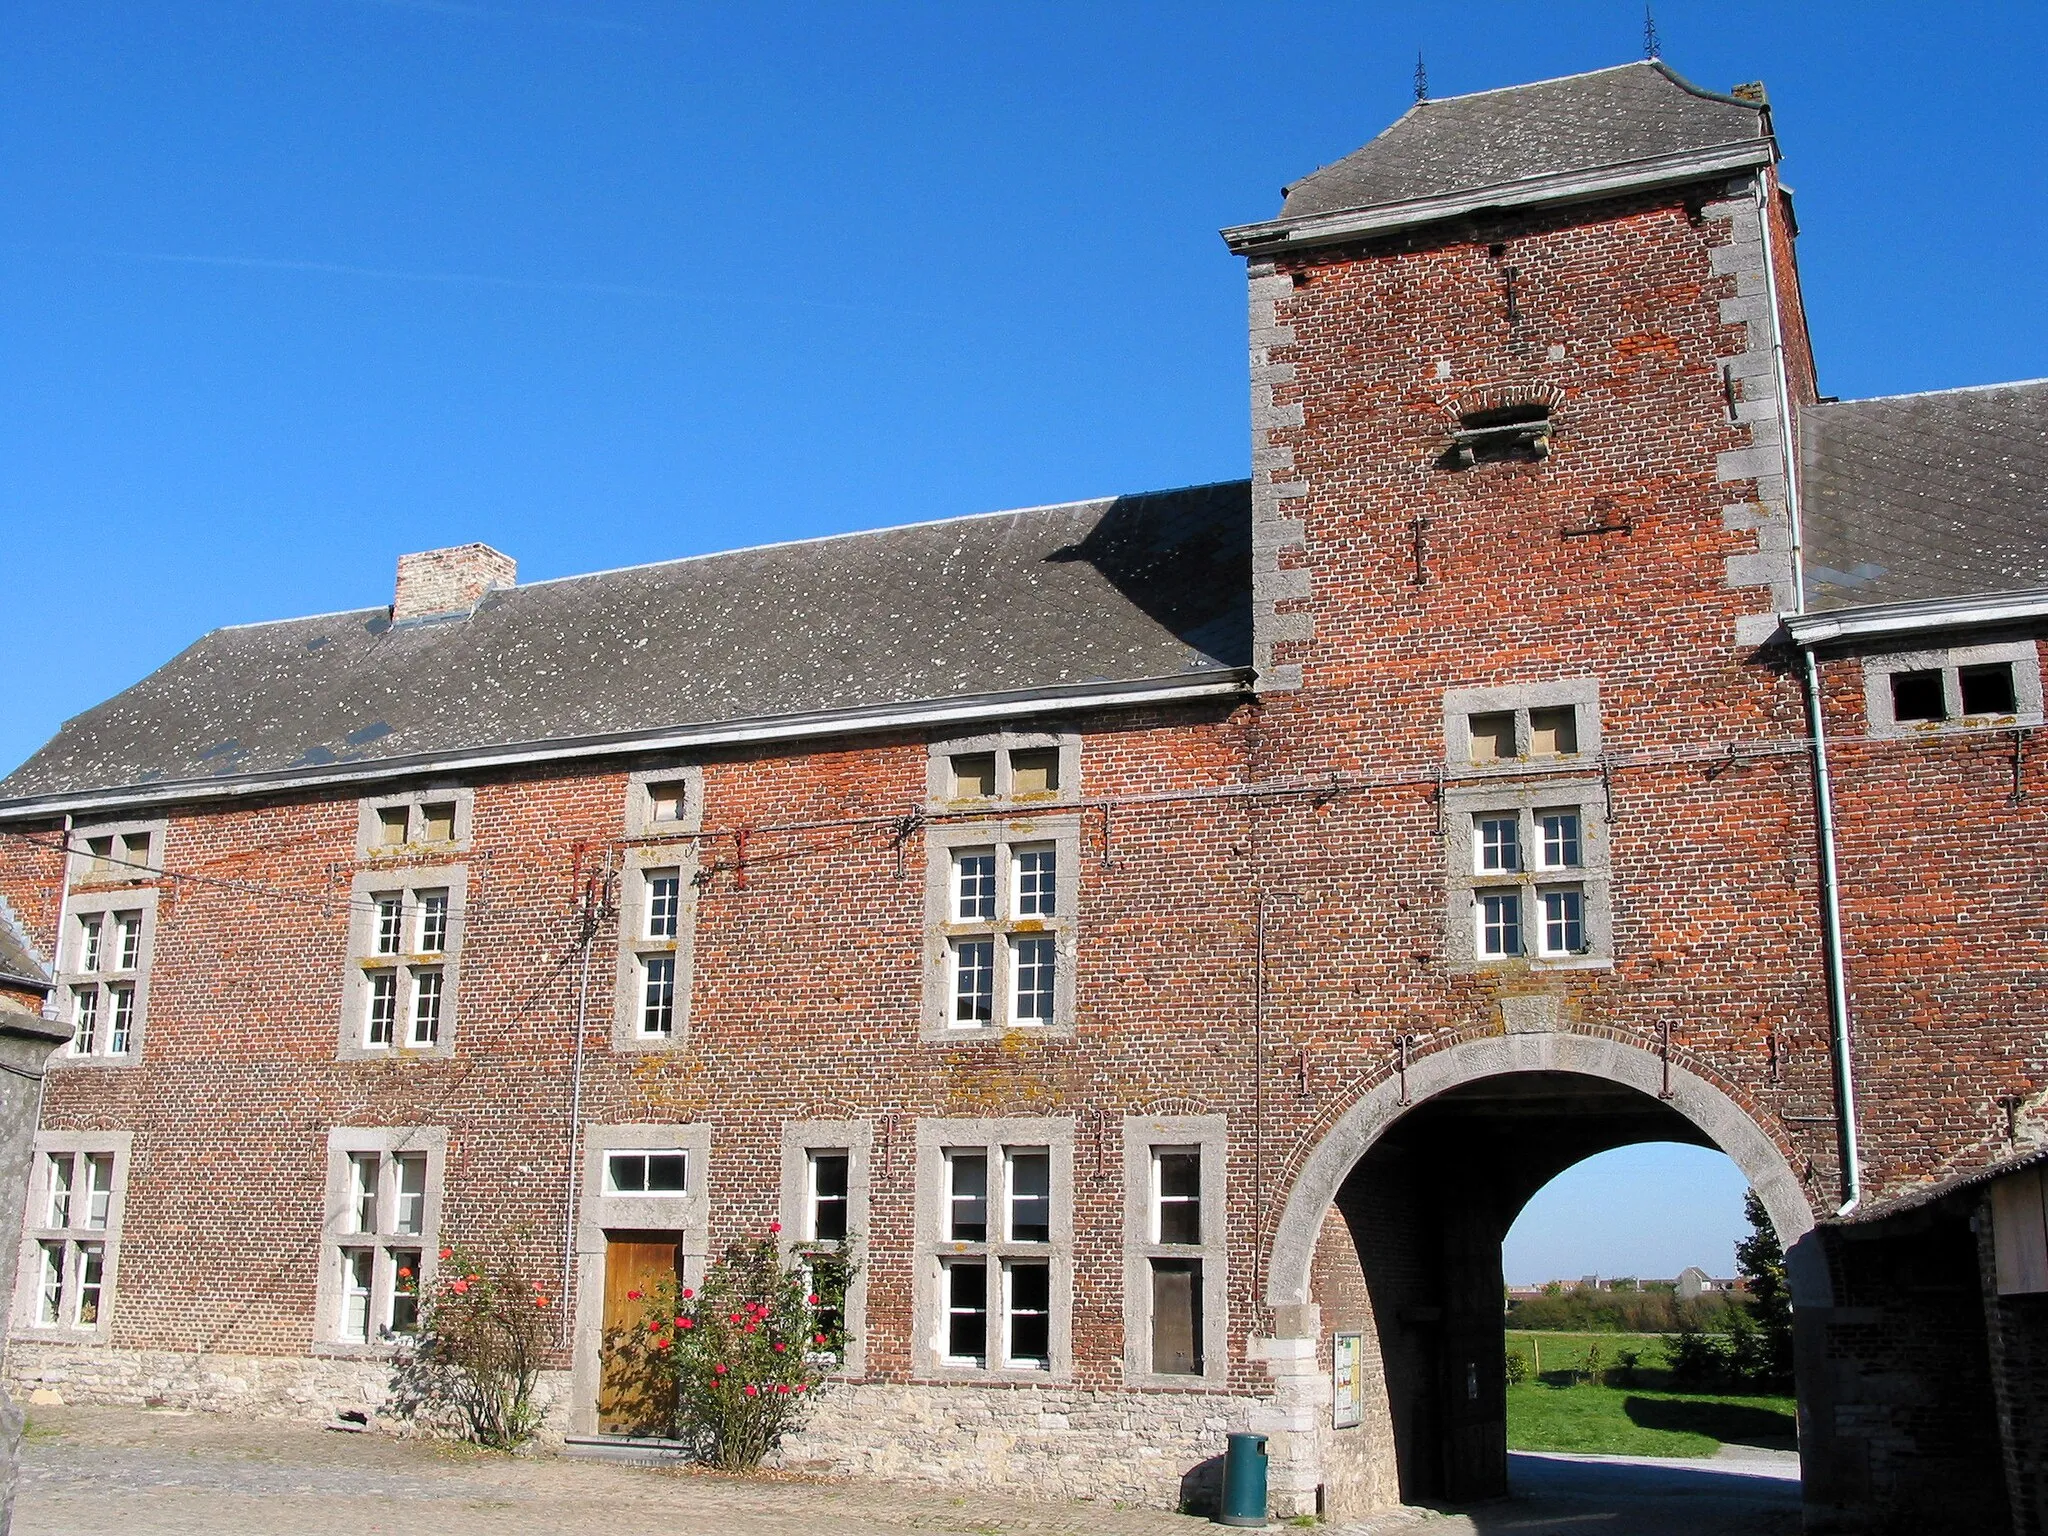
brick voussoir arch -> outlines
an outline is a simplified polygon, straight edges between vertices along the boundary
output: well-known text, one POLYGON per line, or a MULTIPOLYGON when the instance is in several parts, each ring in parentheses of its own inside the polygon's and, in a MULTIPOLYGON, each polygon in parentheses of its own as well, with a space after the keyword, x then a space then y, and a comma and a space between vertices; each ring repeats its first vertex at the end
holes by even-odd
MULTIPOLYGON (((1407 1066, 1405 1104, 1397 1076, 1384 1075, 1345 1109, 1299 1165, 1274 1235, 1267 1269, 1266 1304, 1274 1308, 1297 1307, 1309 1301, 1310 1266, 1325 1214, 1350 1170, 1388 1128, 1419 1103, 1467 1083, 1523 1072, 1568 1072, 1618 1083, 1656 1098, 1663 1088, 1665 1064, 1658 1052, 1609 1035, 1558 1031, 1479 1036, 1414 1057, 1407 1066)), ((1675 1061, 1670 1065, 1670 1104, 1730 1157, 1762 1199, 1775 1231, 1788 1254, 1814 1228, 1815 1218, 1798 1177, 1779 1144, 1724 1086, 1675 1061)), ((1812 1289, 1811 1267, 1794 1254, 1792 1277, 1796 1301, 1826 1301, 1812 1289)))

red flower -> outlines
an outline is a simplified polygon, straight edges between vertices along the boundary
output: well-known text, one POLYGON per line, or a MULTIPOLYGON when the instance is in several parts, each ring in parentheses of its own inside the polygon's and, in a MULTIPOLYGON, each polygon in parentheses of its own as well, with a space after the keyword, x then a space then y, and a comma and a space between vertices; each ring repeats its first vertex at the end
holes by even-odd
POLYGON ((687 1317, 678 1317, 676 1320, 676 1327, 687 1329, 694 1327, 694 1319, 687 1317))
POLYGON ((813 1293, 806 1297, 807 1304, 814 1307, 819 1305, 821 1300, 820 1295, 813 1293))
POLYGON ((729 1316, 728 1321, 734 1324, 739 1324, 745 1320, 740 1313, 734 1313, 729 1316))
POLYGON ((690 1288, 684 1287, 681 1292, 681 1297, 686 1300, 693 1299, 695 1292, 690 1288))
POLYGON ((785 1352, 787 1348, 786 1343, 777 1341, 774 1346, 775 1352, 785 1352))
POLYGON ((654 1347, 659 1350, 665 1350, 669 1349, 671 1345, 671 1341, 666 1338, 659 1338, 654 1341, 654 1347))
POLYGON ((778 1234, 782 1229, 780 1221, 771 1221, 768 1225, 768 1231, 772 1234, 778 1234))
POLYGON ((745 1395, 752 1396, 758 1395, 758 1388, 753 1384, 749 1383, 744 1386, 744 1391, 745 1395))
POLYGON ((760 1326, 758 1322, 750 1322, 745 1325, 744 1331, 750 1334, 759 1331, 760 1326))
POLYGON ((828 1342, 826 1333, 821 1332, 814 1334, 814 1342, 820 1345, 824 1345, 828 1342))
POLYGON ((397 1269, 397 1274, 400 1279, 411 1278, 413 1272, 410 1267, 402 1266, 397 1269))
POLYGON ((439 1251, 439 1259, 446 1260, 453 1256, 454 1250, 451 1248, 444 1248, 439 1251))
POLYGON ((642 1294, 638 1289, 630 1290, 626 1293, 626 1299, 636 1301, 642 1299, 642 1294))
POLYGON ((718 1363, 713 1366, 714 1373, 721 1376, 727 1373, 729 1368, 723 1363, 718 1363))
POLYGON ((481 1280, 481 1275, 473 1273, 467 1276, 467 1278, 470 1282, 477 1282, 481 1280))
POLYGON ((469 1282, 465 1280, 457 1280, 451 1283, 450 1290, 456 1294, 465 1294, 469 1288, 469 1282))
POLYGON ((658 1319, 654 1319, 649 1321, 647 1325, 650 1332, 659 1333, 663 1323, 658 1319))
POLYGON ((541 1308, 545 1308, 549 1303, 549 1298, 543 1294, 537 1294, 535 1297, 535 1306, 541 1308))
POLYGON ((785 1384, 779 1384, 776 1388, 778 1395, 788 1395, 792 1388, 785 1384))
POLYGON ((799 1394, 806 1390, 804 1383, 800 1382, 794 1385, 793 1390, 799 1394))

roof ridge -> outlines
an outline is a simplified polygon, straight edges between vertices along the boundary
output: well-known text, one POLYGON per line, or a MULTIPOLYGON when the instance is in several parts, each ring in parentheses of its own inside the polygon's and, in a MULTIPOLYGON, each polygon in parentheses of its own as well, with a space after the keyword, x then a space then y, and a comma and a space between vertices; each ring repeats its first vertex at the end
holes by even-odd
POLYGON ((896 524, 745 545, 595 571, 565 575, 517 585, 502 591, 511 592, 732 556, 858 538, 876 537, 892 533, 1043 512, 1059 511, 1113 502, 1135 496, 1165 496, 1246 483, 1245 479, 1236 478, 1147 491, 1078 498, 1067 501, 1001 509, 896 524))
POLYGON ((2048 386, 2048 376, 2031 379, 1995 382, 1938 389, 1900 392, 1886 395, 1824 401, 1804 408, 1808 410, 1826 409, 1831 406, 1847 406, 1888 401, 1926 398, 1934 396, 1968 394, 2002 389, 2031 388, 2048 386))
MULTIPOLYGON (((1078 498, 1059 502, 986 511, 746 545, 530 581, 497 590, 499 595, 542 587, 731 556, 856 538, 873 537, 904 531, 1105 504, 1136 496, 1169 496, 1247 483, 1243 476, 1144 491, 1078 498)), ((349 609, 216 626, 208 634, 262 628, 384 612, 388 605, 370 605, 349 609)))
MULTIPOLYGON (((1496 94, 1532 89, 1541 86, 1588 78, 1599 75, 1643 68, 1655 68, 1679 84, 1698 90, 1662 64, 1662 60, 1630 60, 1622 63, 1535 80, 1465 92, 1443 97, 1429 97, 1415 103, 1396 120, 1396 124, 1421 108, 1496 94)), ((1741 102, 1753 107, 1755 103, 1741 102)))

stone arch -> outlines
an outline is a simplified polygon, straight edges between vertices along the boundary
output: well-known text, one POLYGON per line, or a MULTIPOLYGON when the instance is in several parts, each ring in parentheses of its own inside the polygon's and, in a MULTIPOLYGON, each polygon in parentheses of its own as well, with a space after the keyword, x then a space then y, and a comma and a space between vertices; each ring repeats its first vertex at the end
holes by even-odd
MULTIPOLYGON (((1418 1104, 1465 1083, 1521 1072, 1570 1073, 1614 1082, 1657 1098, 1664 1087, 1664 1061, 1656 1053, 1616 1040, 1568 1032, 1534 1032, 1502 1035, 1463 1042, 1412 1060, 1406 1071, 1407 1104, 1398 1080, 1383 1081, 1355 1102, 1321 1140, 1297 1173, 1280 1217, 1267 1264, 1267 1304, 1277 1309, 1296 1309, 1309 1300, 1310 1269, 1324 1217, 1350 1171, 1388 1128, 1418 1104)), ((1743 1108, 1715 1085, 1673 1062, 1670 1067, 1670 1104, 1737 1164, 1761 1199, 1790 1262, 1788 1273, 1796 1304, 1826 1304, 1827 1282, 1813 1245, 1800 1243, 1816 1222, 1800 1180, 1774 1141, 1743 1108)))

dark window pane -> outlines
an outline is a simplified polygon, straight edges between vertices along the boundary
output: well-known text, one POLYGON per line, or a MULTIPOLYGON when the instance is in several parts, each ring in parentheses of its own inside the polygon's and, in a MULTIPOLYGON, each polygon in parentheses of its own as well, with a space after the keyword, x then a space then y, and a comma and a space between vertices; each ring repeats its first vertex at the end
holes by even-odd
POLYGON ((1894 720, 1899 721, 1939 721, 1947 718, 1941 671, 1930 670, 1892 674, 1891 681, 1894 720))
POLYGON ((685 1190, 685 1157, 682 1153, 653 1154, 648 1160, 647 1187, 650 1192, 677 1193, 685 1190))
POLYGON ((1158 1242, 1198 1244, 1201 1240, 1200 1202, 1200 1155, 1196 1148, 1158 1153, 1158 1242))
POLYGON ((646 1189, 647 1165, 644 1157, 637 1155, 613 1156, 610 1162, 611 1181, 614 1189, 622 1193, 642 1192, 646 1189))
POLYGON ((1199 1260, 1159 1260, 1152 1260, 1152 1371, 1159 1374, 1200 1374, 1203 1368, 1201 1348, 1201 1265, 1199 1260))
POLYGON ((1049 1267, 1042 1264, 1016 1264, 1009 1268, 1010 1302, 1009 1358, 1012 1362, 1024 1364, 1049 1362, 1050 1282, 1049 1267))
POLYGON ((985 1266, 956 1264, 948 1267, 948 1355, 958 1359, 985 1360, 987 1332, 987 1272, 985 1266))
POLYGON ((1011 1154, 1009 1168, 1011 1207, 1011 1240, 1018 1242, 1042 1243, 1050 1241, 1050 1160, 1049 1153, 1020 1151, 1011 1154))
POLYGON ((1965 715, 2007 715, 2017 713, 2012 667, 2009 662, 1962 667, 1959 672, 1962 709, 1965 715))

